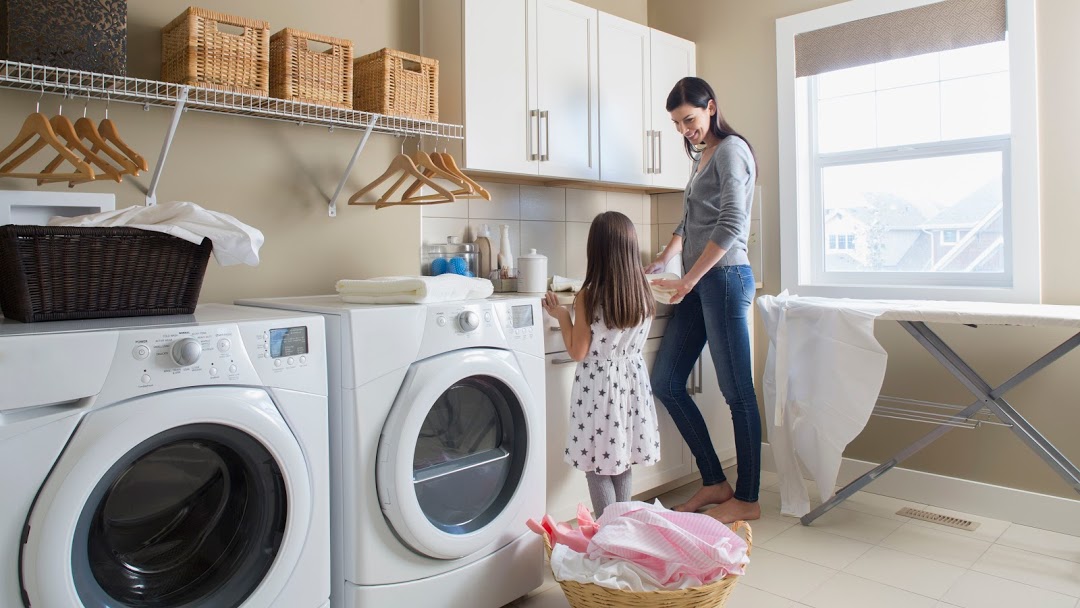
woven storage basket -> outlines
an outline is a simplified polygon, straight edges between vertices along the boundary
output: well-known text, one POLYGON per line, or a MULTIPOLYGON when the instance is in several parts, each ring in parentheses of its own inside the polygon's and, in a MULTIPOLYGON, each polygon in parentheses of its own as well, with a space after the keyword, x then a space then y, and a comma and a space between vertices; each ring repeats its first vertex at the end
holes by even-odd
POLYGON ((353 109, 353 46, 351 41, 287 28, 274 34, 270 39, 270 96, 283 99, 301 101, 349 109, 353 109), (310 49, 310 41, 329 45, 329 49, 319 52, 310 49))
MULTIPOLYGON (((572 581, 558 581, 571 608, 714 608, 723 607, 734 588, 739 576, 727 576, 722 579, 707 585, 671 591, 649 591, 639 592, 613 589, 589 583, 580 583, 572 581)), ((752 535, 750 525, 744 521, 738 521, 731 526, 734 530, 745 529, 748 556, 752 547, 752 535)), ((550 563, 551 546, 548 538, 545 534, 544 540, 547 557, 550 563)))
POLYGON ((172 314, 191 314, 196 306, 212 245, 208 238, 198 245, 167 234, 127 227, 68 227, 7 225, 0 227, 0 307, 6 317, 24 322, 172 314))
POLYGON ((438 121, 438 60, 385 48, 354 60, 354 108, 358 110, 435 122, 438 121))
POLYGON ((267 22, 229 15, 194 7, 190 7, 162 29, 162 58, 161 77, 162 81, 235 92, 266 96, 269 90, 269 26, 267 22), (242 28, 240 34, 221 29, 221 25, 242 28))

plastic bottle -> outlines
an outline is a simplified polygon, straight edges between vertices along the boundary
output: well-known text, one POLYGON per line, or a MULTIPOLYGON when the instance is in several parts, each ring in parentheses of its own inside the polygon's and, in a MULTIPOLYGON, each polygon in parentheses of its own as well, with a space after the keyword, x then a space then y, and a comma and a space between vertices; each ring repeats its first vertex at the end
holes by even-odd
POLYGON ((513 270, 514 262, 511 249, 509 235, 509 225, 504 224, 500 226, 501 235, 500 240, 500 245, 498 257, 499 269, 513 270))

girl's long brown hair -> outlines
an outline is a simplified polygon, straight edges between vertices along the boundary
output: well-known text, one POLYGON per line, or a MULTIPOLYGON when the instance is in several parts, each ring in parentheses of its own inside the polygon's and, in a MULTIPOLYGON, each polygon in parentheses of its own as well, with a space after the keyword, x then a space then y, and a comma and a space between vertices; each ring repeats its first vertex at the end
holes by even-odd
POLYGON ((587 244, 587 269, 583 287, 586 313, 590 322, 597 317, 597 310, 601 311, 606 325, 611 328, 627 329, 636 326, 654 314, 655 308, 650 287, 642 266, 641 256, 633 223, 625 214, 608 210, 594 218, 590 228, 587 244))

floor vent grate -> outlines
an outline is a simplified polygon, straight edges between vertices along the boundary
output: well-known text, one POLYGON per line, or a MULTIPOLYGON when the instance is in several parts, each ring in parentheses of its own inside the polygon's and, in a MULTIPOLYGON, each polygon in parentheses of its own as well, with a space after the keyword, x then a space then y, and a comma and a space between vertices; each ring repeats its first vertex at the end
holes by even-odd
POLYGON ((981 525, 977 522, 948 516, 923 510, 904 507, 897 512, 897 515, 902 516, 969 531, 973 531, 981 525))

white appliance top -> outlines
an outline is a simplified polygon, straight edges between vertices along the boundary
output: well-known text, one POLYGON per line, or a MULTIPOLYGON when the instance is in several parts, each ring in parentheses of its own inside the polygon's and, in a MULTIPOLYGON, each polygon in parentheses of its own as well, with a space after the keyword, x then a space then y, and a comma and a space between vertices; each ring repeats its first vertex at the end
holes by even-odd
POLYGON ((520 300, 538 301, 540 296, 535 294, 504 293, 506 294, 495 294, 485 299, 456 301, 452 302, 438 302, 427 304, 357 304, 343 302, 338 294, 312 296, 242 299, 235 302, 240 305, 265 307, 285 310, 314 312, 324 314, 343 314, 348 311, 363 310, 377 310, 406 307, 481 304, 485 302, 520 300))
POLYGON ((298 315, 249 307, 220 304, 207 304, 198 306, 192 315, 170 315, 135 317, 126 317, 25 323, 0 317, 0 338, 7 336, 19 336, 133 329, 146 329, 172 327, 192 327, 215 324, 248 321, 294 318, 298 315))

